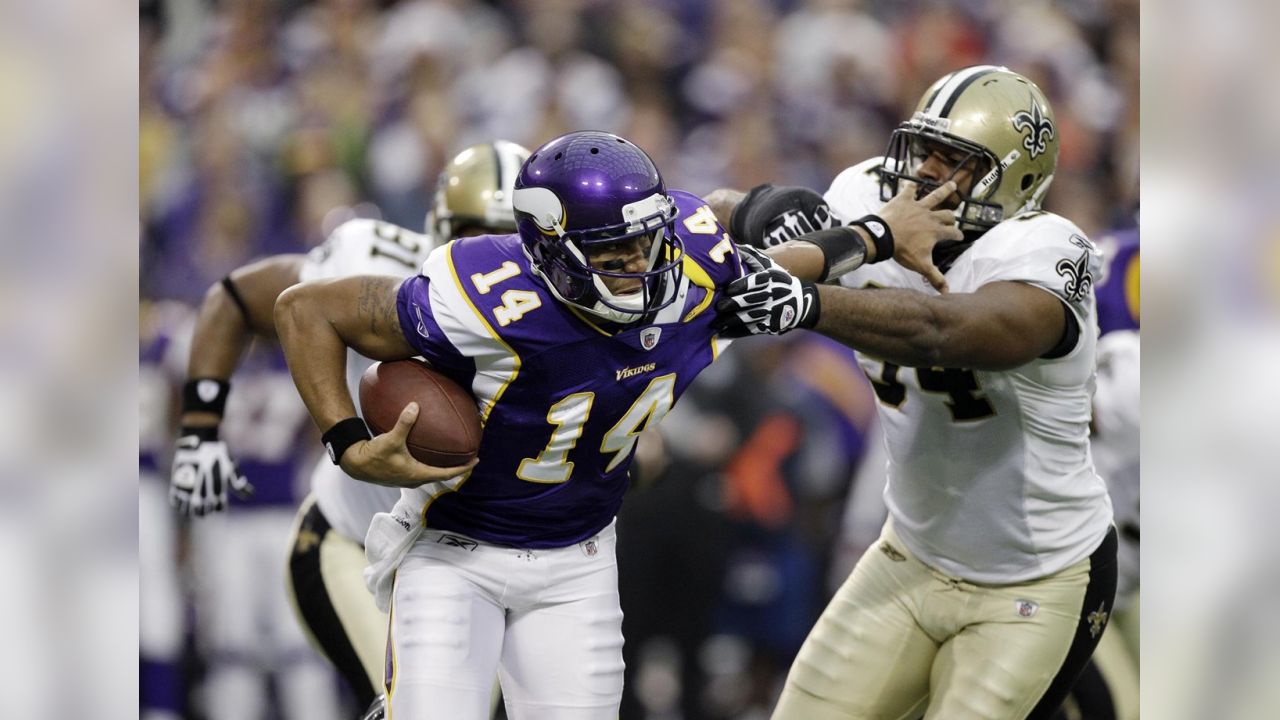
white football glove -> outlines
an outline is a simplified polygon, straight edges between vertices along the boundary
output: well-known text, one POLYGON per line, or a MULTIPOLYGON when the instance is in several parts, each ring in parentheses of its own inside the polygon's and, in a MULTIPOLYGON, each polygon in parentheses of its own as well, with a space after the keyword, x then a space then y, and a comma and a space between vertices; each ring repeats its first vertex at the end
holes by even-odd
POLYGON ((170 483, 170 503, 183 515, 200 516, 222 510, 226 507, 229 489, 244 497, 254 490, 232 458, 225 442, 217 438, 217 427, 207 428, 185 429, 176 444, 170 483))
POLYGON ((817 321, 819 312, 818 286, 800 280, 779 267, 773 266, 744 276, 729 284, 715 306, 718 317, 713 326, 726 337, 766 334, 778 335, 797 328, 812 328, 817 321))
POLYGON ((736 247, 739 252, 739 257, 744 269, 745 273, 750 274, 778 267, 774 261, 760 249, 747 245, 737 245, 736 247))

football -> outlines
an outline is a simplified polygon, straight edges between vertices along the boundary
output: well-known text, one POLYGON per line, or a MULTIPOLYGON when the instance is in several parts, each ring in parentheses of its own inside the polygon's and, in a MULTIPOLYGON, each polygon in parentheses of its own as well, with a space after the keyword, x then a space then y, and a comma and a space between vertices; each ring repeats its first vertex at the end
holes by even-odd
POLYGON ((453 467, 465 464, 477 455, 481 437, 481 423, 476 401, 470 393, 420 360, 410 359, 377 363, 368 368, 361 380, 359 391, 363 419, 374 434, 382 434, 393 428, 403 409, 409 402, 416 401, 419 406, 419 415, 407 438, 407 447, 413 457, 426 464, 438 467, 453 467))

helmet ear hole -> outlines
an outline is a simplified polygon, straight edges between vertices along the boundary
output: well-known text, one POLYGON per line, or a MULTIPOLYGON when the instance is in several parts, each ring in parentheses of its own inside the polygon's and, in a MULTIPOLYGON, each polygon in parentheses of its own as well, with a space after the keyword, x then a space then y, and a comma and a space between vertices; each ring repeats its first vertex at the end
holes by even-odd
POLYGON ((590 149, 590 153, 594 155, 599 153, 599 149, 594 147, 590 149))
POLYGON ((1027 190, 1031 187, 1037 176, 1029 173, 1023 175, 1021 182, 1021 190, 1025 192, 1027 190))
POLYGON ((559 160, 562 158, 563 154, 562 152, 558 152, 554 157, 555 160, 559 160))

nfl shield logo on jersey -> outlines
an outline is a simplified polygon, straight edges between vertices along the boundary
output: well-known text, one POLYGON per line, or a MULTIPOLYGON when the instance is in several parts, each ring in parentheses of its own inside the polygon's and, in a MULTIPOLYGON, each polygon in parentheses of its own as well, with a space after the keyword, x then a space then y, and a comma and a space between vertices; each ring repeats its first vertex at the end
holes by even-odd
POLYGON ((640 335, 640 340, 642 348, 646 350, 652 350, 658 343, 661 332, 661 327, 649 327, 642 331, 640 335))
POLYGON ((1035 615, 1039 606, 1036 602, 1030 600, 1020 599, 1015 601, 1017 611, 1020 616, 1029 618, 1035 615))

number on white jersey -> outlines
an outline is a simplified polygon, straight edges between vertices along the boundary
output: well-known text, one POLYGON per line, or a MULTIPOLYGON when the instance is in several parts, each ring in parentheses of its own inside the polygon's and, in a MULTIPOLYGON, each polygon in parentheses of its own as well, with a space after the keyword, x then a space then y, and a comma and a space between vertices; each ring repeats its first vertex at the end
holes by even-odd
POLYGON ((377 222, 374 226, 374 234, 381 242, 376 241, 371 244, 370 254, 374 257, 383 256, 412 269, 417 268, 417 255, 421 248, 417 241, 405 235, 399 227, 386 222, 377 222))
MULTIPOLYGON (((936 368, 915 368, 918 384, 922 391, 948 395, 944 401, 950 412, 953 421, 960 422, 983 419, 996 414, 993 405, 980 393, 981 388, 973 371, 953 368, 936 368)), ((895 408, 900 407, 906 398, 906 386, 897 379, 900 366, 885 361, 879 380, 867 374, 877 396, 885 404, 895 408)))

